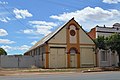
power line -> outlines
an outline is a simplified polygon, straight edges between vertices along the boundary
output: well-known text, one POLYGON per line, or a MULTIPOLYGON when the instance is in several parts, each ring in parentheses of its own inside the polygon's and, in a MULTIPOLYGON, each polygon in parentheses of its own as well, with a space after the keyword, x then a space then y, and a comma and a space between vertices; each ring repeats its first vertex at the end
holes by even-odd
MULTIPOLYGON (((61 6, 70 7, 70 8, 78 9, 80 7, 73 6, 68 4, 59 3, 59 2, 51 1, 51 0, 46 0, 47 1, 54 4, 56 4, 61 6)), ((20 20, 15 17, 14 14, 7 9, 3 4, 0 4, 8 12, 21 24, 24 26, 30 29, 28 26, 25 26, 25 24, 23 22, 21 22, 21 20, 20 20)), ((44 0, 45 1, 45 0, 44 0)))
MULTIPOLYGON (((65 4, 53 1, 49 0, 46 0, 47 1, 54 4, 67 7, 75 9, 79 9, 79 7, 70 5, 69 4, 65 4)), ((44 0, 44 1, 45 1, 45 0, 44 0)))
POLYGON ((12 17, 13 17, 21 24, 25 27, 31 29, 27 26, 25 26, 25 24, 15 17, 13 13, 8 10, 3 4, 0 4, 8 13, 10 13, 12 17))

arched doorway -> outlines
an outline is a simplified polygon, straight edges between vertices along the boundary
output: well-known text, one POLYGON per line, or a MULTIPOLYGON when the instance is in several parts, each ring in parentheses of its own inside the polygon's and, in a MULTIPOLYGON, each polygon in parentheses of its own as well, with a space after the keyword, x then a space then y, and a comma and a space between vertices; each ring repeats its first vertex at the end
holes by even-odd
POLYGON ((70 67, 73 68, 77 67, 77 52, 75 48, 71 48, 73 49, 70 49, 70 67))

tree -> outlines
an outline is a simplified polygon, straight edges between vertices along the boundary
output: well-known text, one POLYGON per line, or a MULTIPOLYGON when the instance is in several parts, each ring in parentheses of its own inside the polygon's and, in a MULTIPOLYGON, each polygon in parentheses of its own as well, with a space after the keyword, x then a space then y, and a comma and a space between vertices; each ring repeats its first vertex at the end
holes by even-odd
POLYGON ((118 51, 117 52, 119 56, 119 63, 118 64, 120 68, 120 35, 117 33, 116 33, 108 37, 107 38, 107 46, 112 50, 118 51))
POLYGON ((107 49, 106 40, 107 39, 103 36, 98 36, 97 40, 96 38, 95 40, 96 46, 100 49, 107 49))
POLYGON ((7 55, 7 52, 2 48, 0 48, 0 55, 7 55))
POLYGON ((114 34, 108 37, 100 36, 99 35, 97 39, 95 39, 96 45, 99 49, 105 49, 103 50, 111 49, 111 51, 117 51, 117 53, 119 56, 119 61, 118 65, 120 68, 120 34, 116 33, 114 33, 114 34))

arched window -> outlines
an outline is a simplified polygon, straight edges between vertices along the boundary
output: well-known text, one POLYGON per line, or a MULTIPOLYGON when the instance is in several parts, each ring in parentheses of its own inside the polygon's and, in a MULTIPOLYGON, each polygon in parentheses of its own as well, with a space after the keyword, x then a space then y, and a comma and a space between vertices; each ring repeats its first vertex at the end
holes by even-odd
POLYGON ((76 54, 76 49, 72 48, 71 50, 70 48, 70 54, 76 54))

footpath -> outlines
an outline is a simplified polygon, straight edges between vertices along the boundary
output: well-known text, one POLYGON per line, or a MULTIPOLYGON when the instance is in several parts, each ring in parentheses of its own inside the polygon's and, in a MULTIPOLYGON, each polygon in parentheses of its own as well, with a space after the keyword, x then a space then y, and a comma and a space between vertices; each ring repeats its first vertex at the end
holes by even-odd
POLYGON ((120 68, 106 67, 108 68, 85 68, 71 69, 70 68, 66 69, 48 69, 34 68, 0 68, 0 76, 8 76, 23 75, 31 75, 42 74, 40 75, 44 74, 42 75, 47 74, 56 74, 71 73, 78 73, 76 72, 81 73, 97 72, 112 71, 120 71, 120 68))

